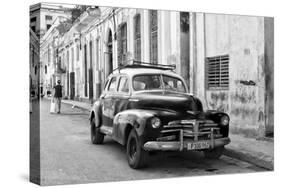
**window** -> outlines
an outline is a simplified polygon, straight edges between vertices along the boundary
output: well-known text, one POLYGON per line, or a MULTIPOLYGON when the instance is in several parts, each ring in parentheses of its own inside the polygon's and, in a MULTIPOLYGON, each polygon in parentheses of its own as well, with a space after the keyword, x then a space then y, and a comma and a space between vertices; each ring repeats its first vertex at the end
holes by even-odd
POLYGON ((116 77, 113 77, 111 80, 108 90, 110 92, 111 92, 115 91, 116 85, 116 77))
POLYGON ((133 79, 133 86, 134 90, 138 91, 145 90, 160 90, 158 89, 165 90, 178 92, 185 93, 186 91, 185 86, 183 82, 179 79, 178 78, 165 75, 162 75, 157 74, 153 75, 145 75, 135 76, 133 79))
POLYGON ((127 92, 125 93, 129 92, 128 81, 128 79, 127 78, 123 76, 123 77, 120 78, 119 82, 118 91, 121 92, 127 92))
POLYGON ((47 24, 46 26, 48 31, 51 26, 51 24, 47 24))
POLYGON ((121 65, 122 65, 125 60, 126 60, 127 46, 127 25, 128 24, 124 23, 120 25, 118 31, 117 37, 118 43, 118 64, 121 65))
POLYGON ((180 24, 181 32, 185 33, 189 32, 189 13, 187 12, 180 12, 180 24))
POLYGON ((107 87, 108 89, 109 81, 108 79, 107 79, 104 86, 104 90, 106 90, 107 87))
POLYGON ((45 74, 47 74, 47 65, 45 65, 45 74))
POLYGON ((185 87, 183 83, 180 79, 177 78, 164 75, 163 74, 163 79, 164 89, 166 90, 179 92, 184 93, 186 92, 185 87))
POLYGON ((143 90, 150 90, 161 89, 161 79, 160 75, 140 75, 142 76, 138 76, 134 77, 133 82, 133 86, 134 90, 138 91, 143 90))
POLYGON ((30 22, 36 22, 37 18, 35 17, 34 17, 30 19, 30 22))
POLYGON ((137 14, 134 18, 134 25, 135 23, 134 28, 135 28, 134 41, 134 54, 135 60, 139 60, 140 62, 141 58, 141 29, 140 14, 137 14))
POLYGON ((33 32, 36 32, 36 28, 37 27, 33 26, 31 28, 33 32))
POLYGON ((158 56, 158 45, 157 40, 158 34, 157 29, 158 31, 158 21, 157 10, 151 10, 149 11, 150 27, 150 62, 153 64, 157 64, 158 56))
POLYGON ((48 15, 46 15, 45 18, 47 20, 52 20, 52 16, 48 15))
POLYGON ((220 56, 210 57, 206 58, 206 82, 207 89, 228 89, 229 87, 229 55, 222 55, 224 56, 220 56))

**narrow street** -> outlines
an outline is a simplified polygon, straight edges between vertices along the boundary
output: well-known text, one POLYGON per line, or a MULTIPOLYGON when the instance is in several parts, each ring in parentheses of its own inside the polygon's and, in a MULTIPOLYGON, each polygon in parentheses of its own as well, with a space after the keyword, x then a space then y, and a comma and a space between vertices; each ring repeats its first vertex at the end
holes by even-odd
POLYGON ((208 160, 204 158, 202 153, 196 152, 174 153, 161 153, 151 157, 147 167, 140 170, 133 170, 127 164, 125 148, 110 139, 106 137, 105 141, 103 145, 93 145, 90 141, 90 129, 88 117, 89 112, 79 109, 70 107, 70 105, 62 104, 61 114, 49 114, 50 101, 42 100, 40 107, 40 138, 41 149, 40 153, 41 159, 41 179, 42 185, 49 185, 79 183, 114 181, 147 179, 192 176, 237 173, 246 173, 266 170, 248 163, 224 156, 219 160, 208 160))

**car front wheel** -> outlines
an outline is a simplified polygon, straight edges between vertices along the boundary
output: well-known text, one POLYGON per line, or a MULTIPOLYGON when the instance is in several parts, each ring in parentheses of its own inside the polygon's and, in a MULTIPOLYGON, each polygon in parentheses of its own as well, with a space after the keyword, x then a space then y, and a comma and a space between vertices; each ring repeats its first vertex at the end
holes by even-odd
POLYGON ((94 117, 91 121, 91 142, 94 144, 102 144, 104 139, 104 134, 103 134, 98 130, 100 129, 95 126, 95 120, 94 117))
POLYGON ((147 152, 143 150, 140 144, 139 139, 135 130, 133 129, 132 129, 129 135, 127 142, 127 159, 130 167, 134 169, 137 169, 145 166, 146 165, 147 157, 147 152))
POLYGON ((224 148, 225 147, 218 147, 211 150, 208 150, 204 151, 204 156, 207 158, 212 159, 216 159, 221 158, 219 157, 223 154, 224 148))

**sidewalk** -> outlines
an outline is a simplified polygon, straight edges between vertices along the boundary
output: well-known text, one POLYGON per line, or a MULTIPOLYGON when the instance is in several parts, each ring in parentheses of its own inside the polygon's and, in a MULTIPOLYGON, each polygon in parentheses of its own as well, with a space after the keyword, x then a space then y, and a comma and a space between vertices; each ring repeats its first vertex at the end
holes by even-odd
MULTIPOLYGON (((259 140, 252 138, 247 138, 241 135, 235 134, 230 134, 231 143, 229 145, 225 146, 226 149, 224 153, 227 156, 239 159, 256 165, 267 169, 272 170, 274 169, 274 144, 273 140, 271 141, 263 140, 259 140)), ((91 107, 91 104, 83 102, 68 100, 62 100, 63 103, 73 105, 77 108, 81 108, 90 111, 91 107)))
POLYGON ((274 141, 264 140, 259 140, 252 138, 247 138, 241 135, 235 134, 230 134, 231 143, 229 145, 225 146, 226 149, 224 154, 230 157, 236 158, 256 165, 267 169, 272 170, 274 169, 274 141))

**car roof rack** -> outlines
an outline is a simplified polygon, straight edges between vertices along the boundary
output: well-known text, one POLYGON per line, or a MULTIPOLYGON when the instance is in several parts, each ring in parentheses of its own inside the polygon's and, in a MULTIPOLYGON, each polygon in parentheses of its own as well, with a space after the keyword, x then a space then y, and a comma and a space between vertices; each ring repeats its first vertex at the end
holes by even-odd
POLYGON ((120 66, 112 71, 119 69, 120 71, 120 69, 129 68, 151 68, 165 70, 169 70, 174 71, 176 69, 176 65, 175 64, 171 65, 155 64, 153 64, 149 63, 136 60, 132 59, 133 60, 128 60, 124 62, 124 65, 118 65, 120 66))

